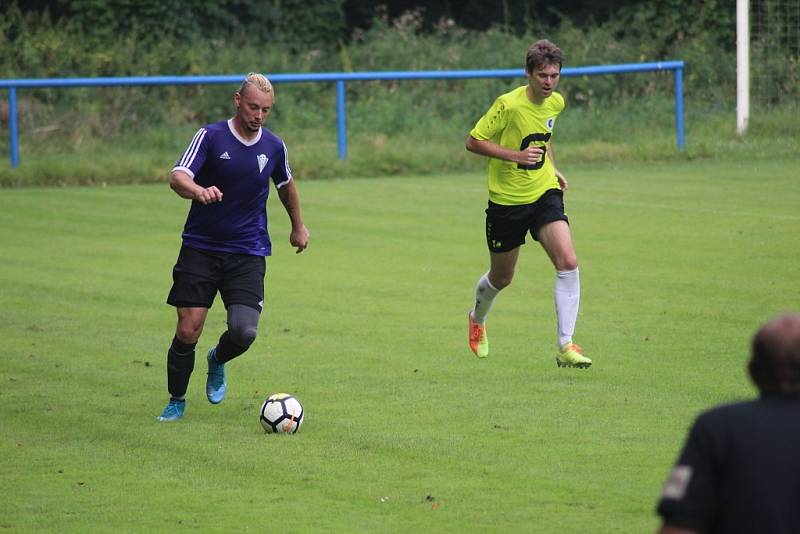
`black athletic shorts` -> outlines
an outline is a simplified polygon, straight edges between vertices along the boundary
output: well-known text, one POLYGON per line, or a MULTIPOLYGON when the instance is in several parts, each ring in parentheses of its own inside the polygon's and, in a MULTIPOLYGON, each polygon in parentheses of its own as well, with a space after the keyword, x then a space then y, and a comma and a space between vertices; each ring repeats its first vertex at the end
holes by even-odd
POLYGON ((263 306, 266 259, 262 256, 214 252, 182 246, 176 264, 173 269, 173 284, 166 302, 174 307, 198 307, 211 308, 218 290, 226 308, 234 304, 246 305, 261 312, 263 306))
POLYGON ((491 252, 507 252, 525 243, 526 235, 529 231, 533 239, 538 241, 537 233, 540 228, 546 224, 560 220, 569 222, 564 210, 563 193, 560 189, 550 189, 534 202, 530 204, 505 206, 489 201, 486 211, 486 230, 487 246, 491 252))

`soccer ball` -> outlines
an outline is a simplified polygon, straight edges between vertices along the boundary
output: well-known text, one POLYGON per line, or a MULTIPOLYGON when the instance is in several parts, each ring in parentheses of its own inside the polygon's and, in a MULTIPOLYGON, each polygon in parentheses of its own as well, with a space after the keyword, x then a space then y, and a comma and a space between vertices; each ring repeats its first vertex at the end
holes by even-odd
POLYGON ((265 431, 275 433, 296 433, 302 424, 304 416, 303 408, 298 399, 291 395, 284 393, 277 393, 269 396, 261 406, 259 420, 265 431))

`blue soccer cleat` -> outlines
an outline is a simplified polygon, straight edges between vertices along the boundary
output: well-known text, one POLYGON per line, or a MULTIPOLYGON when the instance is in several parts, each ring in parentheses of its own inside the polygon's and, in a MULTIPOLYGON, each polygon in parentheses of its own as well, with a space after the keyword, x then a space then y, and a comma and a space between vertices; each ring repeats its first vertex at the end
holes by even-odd
POLYGON ((206 388, 207 397, 210 403, 214 404, 218 404, 222 402, 226 393, 226 386, 224 364, 218 363, 215 357, 217 347, 216 346, 208 351, 208 370, 206 388))
POLYGON ((178 400, 174 399, 170 399, 162 414, 156 420, 163 422, 173 421, 183 418, 186 402, 184 399, 178 400))

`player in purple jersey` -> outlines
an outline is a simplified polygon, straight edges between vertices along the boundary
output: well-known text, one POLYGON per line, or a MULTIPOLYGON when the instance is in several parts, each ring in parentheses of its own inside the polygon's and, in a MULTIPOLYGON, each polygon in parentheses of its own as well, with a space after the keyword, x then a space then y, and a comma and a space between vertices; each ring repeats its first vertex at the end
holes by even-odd
POLYGON ((271 180, 291 222, 290 244, 300 253, 308 246, 309 234, 301 215, 299 195, 292 176, 285 143, 262 125, 274 104, 274 92, 268 79, 258 73, 249 73, 234 96, 236 112, 233 118, 200 128, 172 170, 170 186, 180 197, 192 200, 182 236, 182 245, 173 273, 173 284, 166 302, 176 307, 178 319, 175 335, 167 354, 167 374, 170 399, 158 421, 172 421, 182 418, 185 407, 185 396, 195 360, 195 347, 201 334, 208 311, 219 291, 227 311, 227 329, 208 353, 207 398, 214 405, 223 401, 227 388, 224 365, 247 350, 255 339, 264 297, 265 257, 271 255, 271 243, 267 228, 266 204, 271 180))

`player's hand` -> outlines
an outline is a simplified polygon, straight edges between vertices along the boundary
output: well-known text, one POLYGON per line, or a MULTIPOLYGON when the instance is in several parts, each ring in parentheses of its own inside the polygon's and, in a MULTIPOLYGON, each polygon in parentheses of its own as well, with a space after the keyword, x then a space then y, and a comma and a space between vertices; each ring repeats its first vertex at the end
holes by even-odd
POLYGON ((556 171, 555 174, 559 184, 560 189, 563 191, 567 191, 568 187, 568 182, 565 176, 558 171, 556 171))
POLYGON ((194 199, 201 203, 205 205, 210 203, 222 201, 223 195, 221 191, 215 186, 212 186, 207 188, 202 188, 196 192, 194 199))
POLYGON ((292 246, 296 247, 296 254, 303 252, 307 247, 310 236, 310 232, 308 230, 305 225, 301 225, 297 228, 292 230, 289 240, 292 246))
POLYGON ((523 165, 532 165, 538 162, 541 158, 544 152, 543 148, 532 145, 529 145, 527 148, 519 152, 519 158, 516 162, 523 165))

